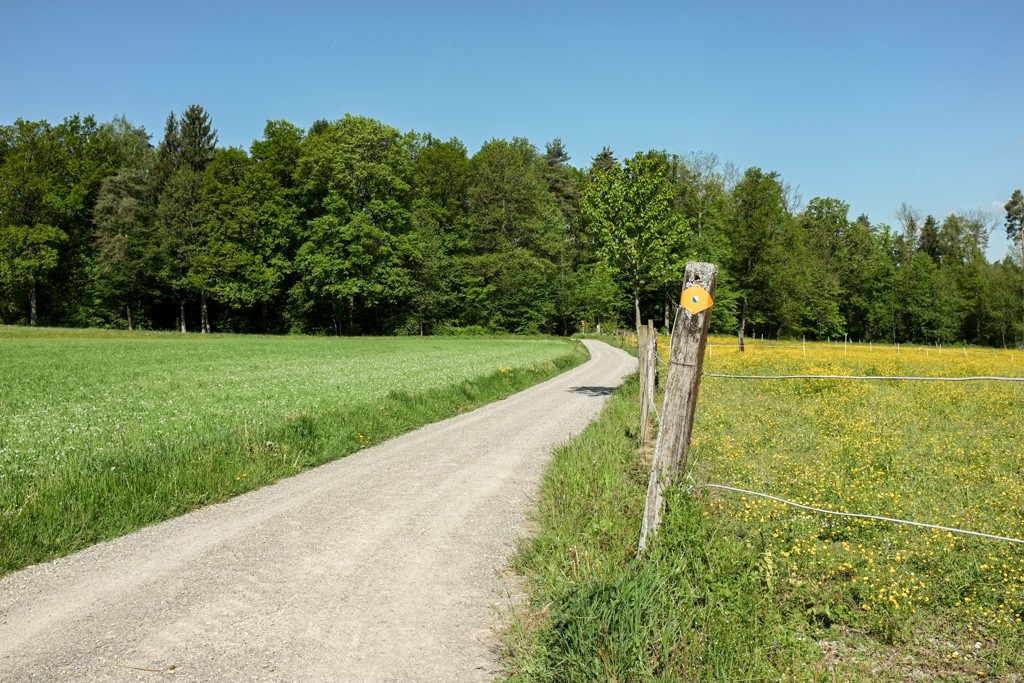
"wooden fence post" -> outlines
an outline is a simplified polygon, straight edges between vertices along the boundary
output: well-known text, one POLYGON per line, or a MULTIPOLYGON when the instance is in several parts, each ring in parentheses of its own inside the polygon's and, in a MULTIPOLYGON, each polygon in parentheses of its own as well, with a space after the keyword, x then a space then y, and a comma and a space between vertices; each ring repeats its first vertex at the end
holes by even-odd
POLYGON ((656 385, 657 381, 657 347, 658 339, 653 320, 649 319, 646 327, 641 328, 644 332, 643 340, 638 348, 638 357, 643 359, 640 366, 643 374, 641 378, 641 410, 642 414, 641 433, 641 447, 646 447, 650 437, 650 414, 653 410, 656 385))
POLYGON ((649 362, 649 356, 647 352, 648 336, 649 332, 647 326, 640 326, 637 331, 638 340, 637 355, 638 362, 640 411, 639 438, 641 448, 645 448, 649 439, 650 423, 649 413, 651 406, 648 389, 649 374, 646 369, 649 362))
MULTIPOLYGON (((663 491, 685 468, 696 405, 711 313, 709 308, 693 313, 681 306, 677 312, 670 344, 670 362, 660 422, 660 428, 654 452, 641 531, 638 546, 638 553, 642 553, 657 530, 664 504, 663 491)), ((687 262, 684 282, 684 291, 693 286, 701 287, 713 298, 718 268, 710 263, 687 262)))

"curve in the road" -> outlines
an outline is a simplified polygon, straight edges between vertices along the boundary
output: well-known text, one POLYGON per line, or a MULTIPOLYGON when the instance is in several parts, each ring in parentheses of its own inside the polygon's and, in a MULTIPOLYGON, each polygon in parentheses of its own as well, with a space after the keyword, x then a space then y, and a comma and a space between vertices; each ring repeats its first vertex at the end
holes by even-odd
POLYGON ((636 367, 634 358, 601 342, 586 341, 592 359, 574 370, 499 402, 425 428, 268 487, 91 548, 71 556, 16 572, 0 580, 0 681, 136 681, 141 680, 210 681, 484 681, 493 679, 495 609, 507 589, 501 577, 551 451, 594 420, 608 394, 636 367))

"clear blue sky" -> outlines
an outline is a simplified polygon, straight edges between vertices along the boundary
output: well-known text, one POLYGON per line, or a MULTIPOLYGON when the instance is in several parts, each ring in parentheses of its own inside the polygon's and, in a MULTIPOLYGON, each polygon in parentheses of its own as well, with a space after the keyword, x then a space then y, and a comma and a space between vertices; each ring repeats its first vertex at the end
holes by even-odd
POLYGON ((472 155, 488 139, 524 136, 540 148, 558 136, 579 167, 608 145, 621 158, 641 150, 708 151, 739 166, 778 171, 807 200, 816 196, 835 196, 851 204, 851 218, 866 212, 874 222, 896 223, 893 214, 902 201, 940 218, 955 211, 986 209, 997 223, 989 255, 1000 259, 1006 252, 1002 206, 1015 188, 1024 186, 1024 0, 852 0, 670 3, 519 1, 376 2, 91 0, 74 2, 0 0, 0 124, 20 118, 58 122, 71 113, 94 114, 101 122, 121 113, 159 140, 167 114, 197 102, 210 111, 222 145, 249 147, 269 119, 285 119, 305 129, 318 118, 337 119, 348 113, 373 117, 398 128, 462 139, 472 155))

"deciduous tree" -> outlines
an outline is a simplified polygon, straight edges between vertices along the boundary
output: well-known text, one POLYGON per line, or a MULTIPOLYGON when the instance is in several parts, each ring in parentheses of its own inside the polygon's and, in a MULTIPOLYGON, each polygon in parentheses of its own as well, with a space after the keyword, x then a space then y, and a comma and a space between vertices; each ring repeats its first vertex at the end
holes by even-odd
POLYGON ((594 171, 582 194, 581 211, 585 225, 602 259, 626 283, 633 300, 636 328, 641 326, 640 297, 647 285, 660 285, 666 280, 673 265, 686 260, 690 247, 691 232, 684 219, 674 208, 676 192, 667 174, 667 159, 662 152, 638 153, 622 165, 594 171))
POLYGON ((293 302, 311 312, 317 310, 331 320, 335 330, 356 331, 355 315, 357 303, 369 314, 369 327, 379 329, 398 303, 407 297, 411 281, 408 268, 411 256, 413 144, 414 138, 370 118, 348 116, 306 137, 298 163, 297 176, 310 219, 296 258, 297 282, 291 293, 293 302))

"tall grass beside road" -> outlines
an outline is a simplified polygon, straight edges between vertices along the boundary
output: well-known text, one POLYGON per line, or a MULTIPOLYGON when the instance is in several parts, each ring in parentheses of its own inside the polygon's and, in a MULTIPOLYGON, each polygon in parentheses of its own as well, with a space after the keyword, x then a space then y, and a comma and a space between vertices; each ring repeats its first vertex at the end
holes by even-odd
MULTIPOLYGON (((684 490, 698 482, 731 485, 833 510, 900 518, 1024 539, 1024 383, 968 382, 874 382, 843 380, 747 380, 705 377, 701 387, 686 483, 670 493, 664 522, 652 550, 639 560, 635 556, 648 469, 635 441, 638 409, 636 382, 622 387, 598 422, 556 455, 546 479, 538 512, 539 534, 521 547, 516 566, 527 577, 531 596, 508 637, 508 675, 512 681, 680 681, 787 680, 791 681, 1022 680, 1024 669, 1024 545, 875 521, 822 515, 761 498, 712 489, 684 490)), ((718 338, 704 366, 707 373, 755 375, 1023 376, 1024 353, 914 349, 812 344, 775 348, 754 342, 743 355, 718 338)))
POLYGON ((339 338, 220 336, 180 336, 0 327, 0 573, 52 558, 204 505, 217 502, 410 430, 503 397, 561 372, 587 359, 581 346, 557 339, 339 338))

